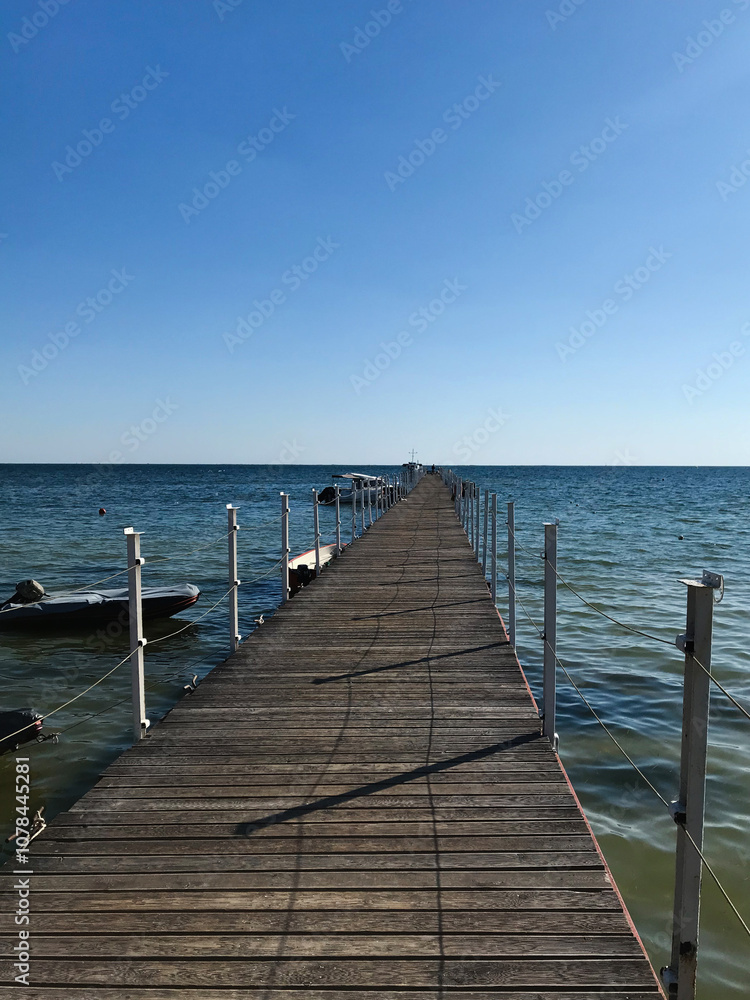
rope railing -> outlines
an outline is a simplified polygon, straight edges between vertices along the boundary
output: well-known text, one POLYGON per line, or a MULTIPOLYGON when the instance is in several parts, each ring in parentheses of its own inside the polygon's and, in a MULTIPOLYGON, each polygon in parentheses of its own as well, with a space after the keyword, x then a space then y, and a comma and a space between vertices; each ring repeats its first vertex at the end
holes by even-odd
MULTIPOLYGON (((206 544, 186 552, 179 553, 172 556, 156 556, 144 558, 143 565, 156 565, 165 562, 179 560, 206 550, 227 539, 230 533, 229 532, 206 544)), ((61 591, 66 596, 90 591, 95 587, 129 573, 135 567, 129 566, 106 577, 85 585, 73 589, 61 591)), ((16 607, 0 609, 0 614, 16 610, 16 607)))
MULTIPOLYGON (((519 600, 519 604, 531 624, 551 651, 557 665, 593 717, 640 778, 665 808, 671 817, 672 811, 670 803, 649 778, 623 746, 592 705, 572 676, 563 662, 547 640, 539 626, 527 611, 524 604, 519 600)), ((750 937, 750 928, 729 895, 701 849, 687 829, 683 826, 686 836, 706 867, 714 882, 748 937, 750 937)))
MULTIPOLYGON (((674 648, 674 642, 641 630, 625 623, 597 608, 589 601, 580 595, 562 576, 555 567, 550 567, 563 585, 581 602, 602 617, 626 631, 674 648)), ((694 661, 707 675, 716 686, 745 717, 750 721, 750 713, 727 689, 710 670, 697 657, 693 656, 694 661)))

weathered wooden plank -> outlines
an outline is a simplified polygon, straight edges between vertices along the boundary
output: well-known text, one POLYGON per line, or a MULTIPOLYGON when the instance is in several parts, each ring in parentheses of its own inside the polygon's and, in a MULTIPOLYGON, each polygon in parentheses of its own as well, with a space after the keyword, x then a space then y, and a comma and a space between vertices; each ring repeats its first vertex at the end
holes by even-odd
MULTIPOLYGON (((97 892, 45 893, 44 911, 50 913, 145 911, 170 912, 190 911, 287 910, 291 907, 295 910, 403 910, 413 913, 425 910, 504 910, 514 912, 521 910, 597 911, 602 910, 620 911, 620 903, 612 889, 574 890, 527 890, 440 891, 434 889, 402 891, 396 890, 324 891, 299 892, 282 890, 221 892, 206 892, 187 890, 176 892, 97 892)), ((14 897, 10 893, 2 895, 3 904, 9 909, 14 897)))
MULTIPOLYGON (((24 987, 24 1000, 185 1000, 186 993, 182 988, 144 989, 126 987, 106 988, 48 987, 24 987)), ((306 988, 303 1000, 446 1000, 446 994, 442 987, 417 990, 372 990, 327 989, 323 991, 306 988)), ((608 990, 606 994, 577 989, 575 993, 554 991, 503 992, 501 1000, 603 1000, 603 995, 608 1000, 652 1000, 659 995, 654 991, 626 990, 608 990)), ((234 990, 201 988, 201 1000, 301 1000, 299 991, 271 988, 234 990)), ((497 991, 451 991, 450 1000, 498 1000, 497 991)))
POLYGON ((544 935, 404 933, 360 934, 340 933, 290 934, 215 934, 211 936, 183 933, 178 934, 72 935, 34 935, 34 960, 54 958, 136 959, 149 958, 191 959, 214 958, 218 952, 224 960, 243 958, 429 958, 441 952, 446 958, 577 958, 583 956, 593 958, 639 957, 639 948, 632 935, 544 935))
POLYGON ((108 855, 100 856, 35 856, 34 874, 99 874, 132 872, 136 873, 183 872, 223 872, 308 870, 323 871, 339 869, 375 871, 379 869, 441 871, 456 869, 492 870, 601 869, 601 860, 594 850, 588 852, 532 853, 442 853, 438 856, 433 853, 407 854, 403 852, 355 854, 346 855, 297 853, 283 854, 253 854, 226 856, 188 854, 160 856, 121 855, 113 864, 108 855))
MULTIPOLYGON (((415 914, 408 910, 239 910, 178 911, 179 934, 307 934, 412 933, 415 928, 415 914)), ((419 928, 422 933, 464 934, 571 935, 605 934, 624 935, 630 931, 622 913, 616 910, 523 910, 441 911, 424 909, 419 911, 419 928)), ((128 911, 107 911, 106 934, 175 933, 175 913, 170 911, 146 911, 135 909, 128 911)), ((35 934, 65 935, 99 934, 103 932, 101 912, 76 912, 74 920, 63 920, 59 913, 43 908, 34 913, 35 934)), ((4 911, 0 916, 0 933, 12 939, 17 933, 12 914, 4 911)))
MULTIPOLYGON (((330 959, 303 960, 281 959, 276 961, 178 960, 145 961, 136 959, 112 961, 99 959, 79 960, 35 960, 35 983, 139 986, 170 986, 176 983, 190 983, 190 988, 287 986, 298 989, 353 986, 432 989, 439 984, 445 989, 472 986, 495 988, 553 986, 590 988, 598 983, 640 989, 652 985, 653 977, 644 958, 618 958, 499 960, 381 959, 337 961, 330 959)), ((10 978, 10 962, 0 965, 6 984, 10 978)))
MULTIPOLYGON (((307 837, 268 838, 253 840, 239 837, 221 840, 192 840, 191 851, 227 855, 254 853, 279 854, 297 853, 302 848, 308 852, 338 854, 378 852, 442 851, 451 852, 470 847, 478 851, 512 851, 545 850, 550 844, 544 835, 536 837, 473 837, 465 839, 452 837, 435 838, 395 837, 364 838, 344 837, 331 838, 307 837)), ((89 840, 57 841, 52 838, 43 838, 37 845, 34 855, 104 855, 117 857, 123 854, 135 854, 143 857, 168 854, 184 854, 186 847, 185 842, 165 840, 89 840)), ((560 850, 585 851, 592 841, 585 836, 559 837, 557 845, 560 850)))

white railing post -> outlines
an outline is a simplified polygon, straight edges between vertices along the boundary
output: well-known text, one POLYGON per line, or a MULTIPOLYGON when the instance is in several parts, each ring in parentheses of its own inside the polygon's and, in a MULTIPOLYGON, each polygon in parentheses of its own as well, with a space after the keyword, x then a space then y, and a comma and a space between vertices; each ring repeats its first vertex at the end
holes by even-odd
POLYGON ((368 512, 369 526, 371 527, 373 523, 372 487, 369 484, 367 488, 368 500, 368 512))
POLYGON ((131 527, 123 529, 127 542, 128 592, 128 606, 131 677, 133 736, 134 743, 139 742, 144 736, 149 724, 146 714, 145 696, 144 648, 147 641, 143 634, 141 579, 141 567, 144 562, 140 554, 140 534, 131 527))
POLYGON ((557 523, 545 523, 544 575, 543 694, 543 733, 550 741, 555 751, 557 751, 558 739, 556 731, 556 654, 557 584, 556 568, 557 564, 557 523))
POLYGON ((319 503, 318 498, 318 491, 312 488, 313 500, 313 514, 315 542, 315 567, 316 579, 320 574, 321 566, 320 549, 319 503))
POLYGON ((340 499, 340 489, 337 483, 335 487, 335 503, 336 525, 336 545, 337 555, 340 555, 342 550, 341 535, 341 522, 340 499))
POLYGON ((238 508, 228 503, 226 507, 228 515, 228 581, 230 586, 229 605, 230 647, 231 652, 236 652, 241 640, 238 621, 238 589, 241 582, 238 578, 237 551, 237 538, 238 534, 237 515, 238 508))
POLYGON ((497 494, 493 493, 491 496, 491 531, 492 535, 491 540, 491 593, 493 604, 497 605, 497 494))
POLYGON ((516 603, 515 580, 515 534, 514 501, 507 503, 508 548, 508 633, 511 646, 515 647, 516 641, 516 603))
POLYGON ((281 499, 281 551, 282 559, 281 563, 282 577, 282 589, 281 604, 286 603, 290 597, 289 576, 289 557, 290 553, 289 542, 289 499, 288 495, 282 492, 280 495, 281 499))
POLYGON ((481 541, 480 524, 480 494, 481 492, 478 486, 475 486, 475 529, 474 533, 475 543, 474 547, 477 560, 478 562, 480 559, 480 545, 481 541))
POLYGON ((356 502, 356 489, 352 480, 352 508, 351 531, 351 540, 353 543, 356 539, 356 513, 357 509, 356 502))
POLYGON ((487 565, 488 537, 489 517, 489 491, 485 488, 484 495, 484 507, 483 530, 482 557, 482 564, 483 574, 486 579, 487 565))
POLYGON ((470 488, 468 515, 468 535, 471 547, 474 548, 474 520, 475 488, 475 483, 472 481, 470 488))
POLYGON ((364 493, 364 488, 363 486, 361 496, 361 536, 364 536, 366 529, 366 525, 365 521, 366 517, 365 498, 364 493))
POLYGON ((701 894, 703 837, 704 831, 707 741, 710 695, 710 680, 712 633, 714 590, 723 586, 723 578, 715 574, 704 572, 702 581, 682 580, 688 587, 686 633, 677 637, 677 645, 685 654, 680 782, 679 799, 671 804, 671 812, 677 826, 676 870, 671 965, 660 971, 670 996, 682 1000, 694 1000, 696 993, 696 980, 701 894))

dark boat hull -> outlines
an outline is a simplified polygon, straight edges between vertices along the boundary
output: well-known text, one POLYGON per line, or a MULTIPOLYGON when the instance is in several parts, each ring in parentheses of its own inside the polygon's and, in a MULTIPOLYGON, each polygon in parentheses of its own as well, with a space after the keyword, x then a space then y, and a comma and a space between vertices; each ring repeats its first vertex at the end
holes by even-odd
MULTIPOLYGON (((123 624, 129 623, 129 609, 127 597, 118 594, 96 602, 71 602, 66 605, 56 605, 54 601, 46 601, 7 613, 0 613, 0 630, 20 629, 36 631, 42 629, 75 629, 117 622, 123 624)), ((144 620, 148 620, 171 617, 195 604, 200 596, 200 589, 190 584, 169 591, 165 590, 151 596, 145 590, 142 599, 142 612, 144 620)))

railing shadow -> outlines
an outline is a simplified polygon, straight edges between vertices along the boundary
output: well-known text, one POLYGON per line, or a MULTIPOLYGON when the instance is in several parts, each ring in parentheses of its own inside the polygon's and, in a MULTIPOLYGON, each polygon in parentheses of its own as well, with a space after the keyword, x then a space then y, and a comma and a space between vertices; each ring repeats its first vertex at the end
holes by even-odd
POLYGON ((539 740, 542 736, 538 732, 528 733, 432 764, 421 766, 381 780, 365 784, 339 794, 321 797, 313 802, 291 808, 248 822, 237 824, 234 835, 248 837, 260 829, 303 817, 321 810, 330 809, 343 804, 372 794, 376 792, 402 786, 416 779, 443 772, 459 765, 485 759, 496 754, 539 740))
POLYGON ((498 642, 447 653, 427 656, 416 659, 366 669, 327 677, 316 678, 310 683, 317 685, 369 675, 448 658, 456 657, 493 648, 507 647, 508 642, 498 642))

